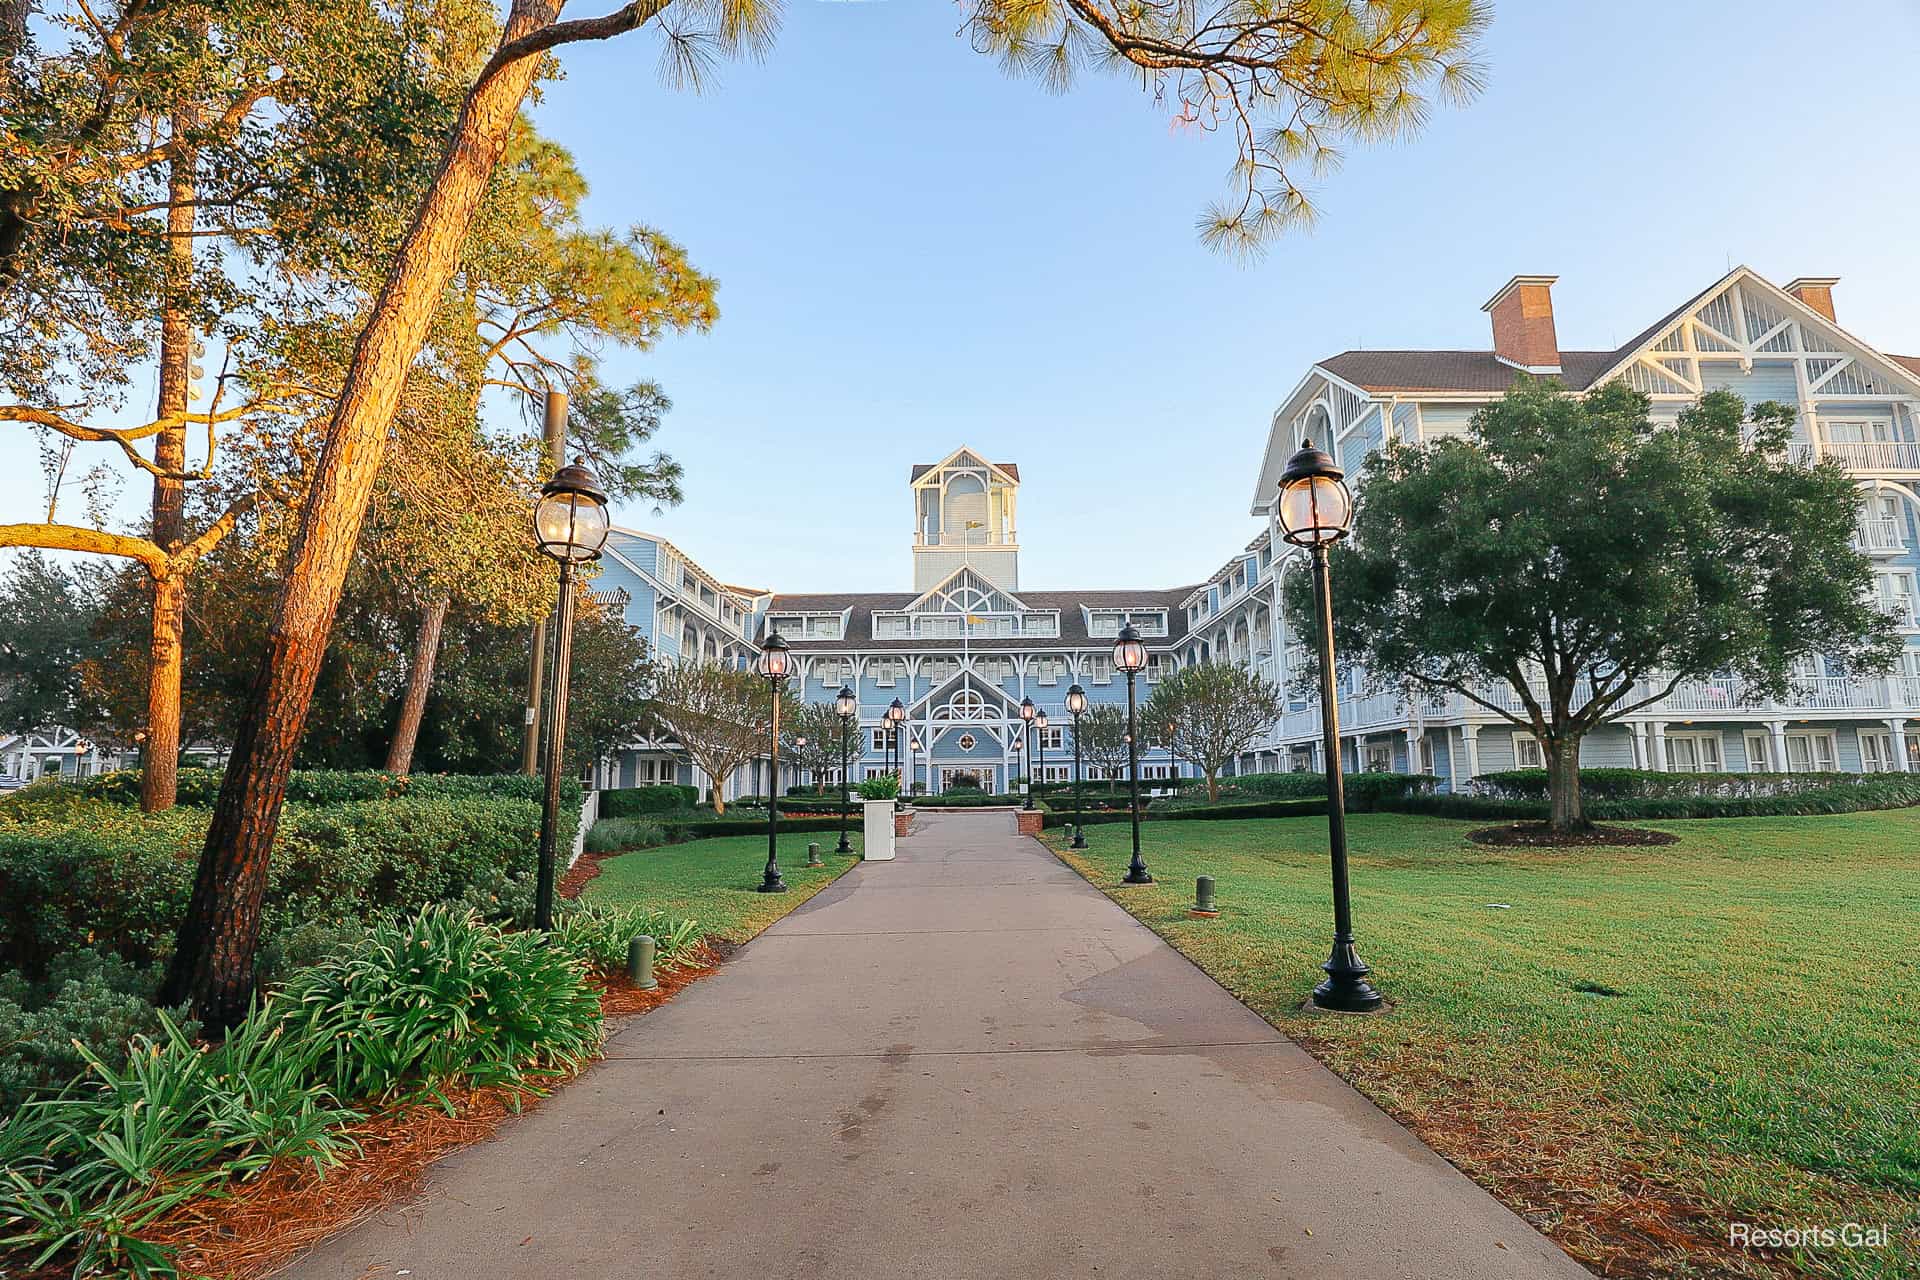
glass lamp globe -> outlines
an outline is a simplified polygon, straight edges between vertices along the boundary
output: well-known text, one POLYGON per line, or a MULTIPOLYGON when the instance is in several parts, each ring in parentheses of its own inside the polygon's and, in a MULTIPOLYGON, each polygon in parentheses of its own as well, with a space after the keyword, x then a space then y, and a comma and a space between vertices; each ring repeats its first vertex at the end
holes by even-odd
POLYGON ((1085 713, 1089 704, 1084 688, 1075 682, 1067 692, 1065 702, 1066 708, 1071 715, 1078 716, 1085 713))
POLYGON ((886 717, 890 722, 897 724, 904 721, 907 715, 906 709, 900 700, 896 698, 891 703, 886 713, 886 717))
POLYGON ((1116 640, 1113 651, 1113 660, 1116 668, 1124 672, 1138 672, 1146 666, 1146 652, 1137 629, 1129 621, 1121 630, 1116 640))
POLYGON ((1031 722, 1035 717, 1037 709, 1030 697, 1024 697, 1019 706, 1020 717, 1024 720, 1031 722))
POLYGON ((1328 454, 1307 442, 1289 460, 1280 480, 1278 515, 1285 541, 1295 546, 1310 547, 1332 543, 1348 533, 1353 511, 1351 494, 1344 481, 1344 472, 1328 454))
POLYGON ((543 488, 533 514, 538 550, 558 561, 583 562, 599 557, 610 527, 606 494, 582 461, 578 460, 559 469, 543 488))
POLYGON ((1043 710, 1035 715, 1033 722, 1035 729, 1042 731, 1046 730, 1049 724, 1048 719, 1043 710))
POLYGON ((760 674, 772 681, 787 677, 791 669, 791 651, 786 641, 776 632, 770 632, 761 647, 759 666, 760 674))
POLYGON ((858 704, 857 697, 852 689, 844 685, 835 699, 835 710, 843 719, 849 719, 858 711, 858 704))

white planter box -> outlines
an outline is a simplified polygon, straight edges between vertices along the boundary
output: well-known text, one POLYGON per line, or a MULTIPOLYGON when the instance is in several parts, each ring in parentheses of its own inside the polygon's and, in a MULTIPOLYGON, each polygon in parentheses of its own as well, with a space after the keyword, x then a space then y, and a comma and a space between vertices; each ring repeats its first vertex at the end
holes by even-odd
POLYGON ((863 860, 892 860, 895 856, 895 844, 894 823, 895 803, 892 799, 864 801, 863 860))

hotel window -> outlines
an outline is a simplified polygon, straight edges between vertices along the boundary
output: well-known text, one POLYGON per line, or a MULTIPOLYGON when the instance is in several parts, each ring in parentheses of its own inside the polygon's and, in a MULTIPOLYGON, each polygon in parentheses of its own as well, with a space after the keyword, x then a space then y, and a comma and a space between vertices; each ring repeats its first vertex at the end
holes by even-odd
POLYGON ((1113 663, 1110 655, 1101 654, 1090 656, 1085 663, 1092 683, 1099 685, 1110 684, 1113 678, 1113 663))
POLYGON ((869 675, 876 687, 892 688, 897 682, 902 666, 898 659, 876 659, 870 661, 868 669, 869 675))
POLYGON ((1688 733, 1669 732, 1666 736, 1666 749, 1669 772, 1724 772, 1721 736, 1716 732, 1688 733))
POLYGON ((1876 592, 1881 608, 1892 614, 1898 627, 1910 630, 1916 628, 1916 600, 1915 573, 1910 570, 1876 572, 1874 576, 1876 592))
POLYGON ((1747 771, 1752 772, 1778 772, 1778 766, 1773 757, 1773 746, 1770 733, 1763 731, 1747 731, 1744 736, 1747 764, 1747 771))
POLYGON ((870 731, 872 750, 876 752, 886 752, 892 748, 894 738, 897 734, 897 730, 882 728, 875 728, 870 731))
POLYGON ((1544 751, 1539 740, 1531 733, 1513 733, 1515 767, 1522 769, 1541 769, 1545 767, 1544 751))
POLYGON ((1787 763, 1789 772, 1830 772, 1837 770, 1837 740, 1833 732, 1801 732, 1787 734, 1787 763))
POLYGON ((1391 743, 1367 743, 1364 747, 1363 761, 1365 771, 1382 773, 1393 771, 1393 751, 1391 743))
POLYGON ((930 687, 944 682, 949 679, 958 671, 958 659, 936 658, 921 660, 921 675, 930 687))
POLYGON ((1423 735, 1418 740, 1418 759, 1417 772, 1427 775, 1432 775, 1436 774, 1435 765, 1434 745, 1430 737, 1423 735))
POLYGON ((1042 746, 1049 751, 1064 750, 1064 731, 1062 727, 1050 725, 1047 729, 1040 731, 1038 735, 1042 746))
POLYGON ((1861 730, 1859 736, 1862 771, 1867 773, 1892 772, 1899 768, 1891 731, 1861 730))
POLYGON ((1046 656, 1032 659, 1028 667, 1038 685, 1052 686, 1057 684, 1064 670, 1064 660, 1056 656, 1046 656))

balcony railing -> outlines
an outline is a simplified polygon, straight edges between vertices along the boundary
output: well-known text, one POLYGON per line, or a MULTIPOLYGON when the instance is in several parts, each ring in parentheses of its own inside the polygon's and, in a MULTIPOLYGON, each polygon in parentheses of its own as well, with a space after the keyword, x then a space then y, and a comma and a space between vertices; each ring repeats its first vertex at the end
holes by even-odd
POLYGON ((1855 531, 1854 544, 1857 550, 1869 553, 1900 552, 1905 550, 1901 521, 1894 517, 1862 517, 1855 531))
MULTIPOLYGON (((1635 718, 1698 718, 1724 714, 1748 716, 1772 713, 1789 716, 1810 711, 1906 712, 1920 715, 1920 676, 1796 678, 1783 700, 1748 697, 1738 681, 1723 679, 1684 680, 1664 700, 1637 711, 1635 718)), ((1408 706, 1396 692, 1339 698, 1342 734, 1403 725, 1409 721, 1408 706)), ((1457 693, 1415 698, 1422 720, 1442 720, 1487 714, 1485 708, 1457 693)), ((1320 735, 1321 719, 1317 705, 1287 712, 1282 719, 1281 738, 1288 741, 1320 735)), ((1475 687, 1479 697, 1516 715, 1523 714, 1523 704, 1514 688, 1503 684, 1475 687)), ((1577 687, 1573 705, 1580 706, 1592 695, 1584 680, 1577 687)), ((1535 699, 1545 704, 1545 685, 1533 686, 1535 699)), ((1643 695, 1629 692, 1628 702, 1643 695)))
POLYGON ((1892 441, 1846 442, 1829 442, 1822 446, 1824 453, 1851 469, 1874 471, 1920 471, 1920 442, 1892 441))

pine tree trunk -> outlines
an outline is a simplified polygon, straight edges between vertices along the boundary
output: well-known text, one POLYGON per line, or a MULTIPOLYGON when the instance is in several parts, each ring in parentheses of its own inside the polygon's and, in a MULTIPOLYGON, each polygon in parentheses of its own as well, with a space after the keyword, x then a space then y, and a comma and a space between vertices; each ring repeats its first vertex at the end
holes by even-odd
MULTIPOLYGON (((215 808, 160 1003, 191 1001, 195 1016, 214 1032, 231 1027, 245 1016, 252 991, 269 852, 327 640, 406 374, 424 341, 433 313, 456 264, 457 255, 541 59, 525 56, 491 72, 467 96, 435 178, 403 240, 354 350, 312 479, 269 628, 267 647, 236 730, 232 755, 215 808)), ((561 0, 515 0, 504 38, 510 41, 552 22, 561 0)))
MULTIPOLYGON (((142 761, 141 808, 149 814, 175 805, 180 751, 184 619, 186 584, 183 573, 170 572, 154 581, 151 614, 147 708, 142 761)), ((193 273, 197 152, 189 151, 172 160, 168 188, 168 244, 160 333, 158 417, 185 413, 189 404, 193 336, 186 309, 193 273)), ((185 469, 187 426, 183 421, 162 429, 156 438, 154 465, 172 475, 155 477, 151 511, 151 539, 167 553, 176 553, 185 541, 185 481, 176 477, 185 469)), ((172 129, 176 135, 194 128, 193 112, 183 108, 172 115, 172 129)))
POLYGON ((408 685, 385 765, 385 772, 403 776, 409 773, 418 733, 432 682, 443 625, 449 606, 448 598, 443 596, 428 606, 422 618, 410 667, 408 685))
POLYGON ((1580 740, 1575 738, 1570 740, 1551 740, 1545 744, 1549 775, 1550 829, 1555 832, 1571 832, 1587 826, 1580 793, 1579 772, 1580 740))

